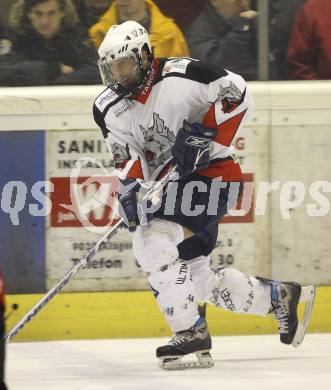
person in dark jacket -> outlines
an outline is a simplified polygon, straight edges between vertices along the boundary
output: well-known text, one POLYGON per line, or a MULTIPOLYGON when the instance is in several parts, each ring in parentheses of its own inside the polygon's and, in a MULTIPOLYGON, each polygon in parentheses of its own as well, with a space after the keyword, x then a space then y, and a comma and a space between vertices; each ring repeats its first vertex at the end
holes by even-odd
POLYGON ((287 56, 290 67, 290 74, 293 79, 313 80, 324 79, 331 79, 331 12, 330 1, 320 0, 307 0, 298 13, 295 20, 288 46, 287 56))
POLYGON ((186 31, 191 25, 194 20, 201 11, 204 4, 205 0, 182 0, 178 1, 160 0, 155 0, 155 2, 162 12, 173 19, 182 31, 186 31))
POLYGON ((270 79, 277 80, 285 80, 289 79, 287 57, 287 48, 293 24, 296 14, 300 7, 304 4, 305 0, 271 0, 269 4, 269 10, 270 22, 269 26, 270 58, 270 72, 269 70, 270 79))
POLYGON ((76 8, 78 14, 79 20, 82 25, 88 29, 98 22, 100 18, 109 8, 111 6, 112 0, 74 0, 74 4, 76 8))
POLYGON ((78 25, 78 18, 74 7, 70 0, 25 0, 14 5, 11 11, 10 20, 10 26, 14 32, 13 39, 13 46, 18 53, 32 62, 38 62, 42 61, 45 63, 44 74, 40 76, 46 80, 46 84, 60 85, 81 84, 100 84, 100 79, 96 59, 97 55, 92 44, 88 39, 87 30, 78 25))
POLYGON ((32 62, 27 60, 21 55, 15 52, 11 35, 8 28, 0 22, 0 86, 6 86, 10 87, 19 85, 22 86, 41 85, 45 84, 47 80, 43 76, 45 73, 45 61, 36 61, 32 62))
POLYGON ((192 24, 186 35, 190 51, 192 57, 227 69, 240 74, 247 80, 255 80, 257 77, 257 69, 256 20, 257 12, 250 9, 250 0, 207 0, 202 11, 197 18, 192 24))

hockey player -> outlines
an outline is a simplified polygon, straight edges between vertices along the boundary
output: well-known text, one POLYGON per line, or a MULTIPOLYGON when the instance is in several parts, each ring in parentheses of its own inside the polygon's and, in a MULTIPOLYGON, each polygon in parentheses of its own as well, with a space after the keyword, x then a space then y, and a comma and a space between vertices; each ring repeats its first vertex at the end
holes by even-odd
POLYGON ((252 97, 242 77, 229 71, 188 58, 155 59, 146 30, 136 22, 129 21, 120 25, 111 27, 99 49, 99 67, 103 82, 107 87, 96 99, 93 109, 95 121, 101 129, 107 146, 114 156, 115 166, 120 172, 121 185, 119 191, 120 212, 131 232, 135 232, 133 239, 133 248, 136 259, 146 274, 157 301, 174 335, 168 344, 159 347, 156 351, 161 367, 168 369, 194 365, 206 367, 214 364, 210 355, 211 342, 205 317, 199 315, 198 302, 207 302, 233 312, 265 316, 272 313, 278 322, 281 343, 299 345, 302 341, 310 314, 314 295, 314 287, 303 288, 297 283, 276 281, 246 275, 233 268, 222 268, 215 272, 209 268, 209 254, 214 249, 219 221, 236 202, 242 178, 240 167, 236 161, 231 143, 241 123, 253 109, 252 97), (168 184, 155 209, 142 200, 138 193, 148 182, 162 178, 171 167, 175 166, 180 178, 168 184), (300 300, 307 301, 305 322, 298 322, 297 308, 300 300), (195 352, 199 361, 185 364, 180 358, 195 352), (148 213, 143 218, 142 208, 148 213))

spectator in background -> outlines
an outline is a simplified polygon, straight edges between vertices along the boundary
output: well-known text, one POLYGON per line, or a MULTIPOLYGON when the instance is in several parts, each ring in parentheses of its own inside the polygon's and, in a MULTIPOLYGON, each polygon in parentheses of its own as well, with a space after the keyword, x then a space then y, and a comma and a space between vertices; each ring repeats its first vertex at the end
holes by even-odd
POLYGON ((10 26, 15 34, 13 38, 14 47, 17 52, 33 63, 44 62, 44 72, 41 77, 46 80, 45 84, 67 85, 72 84, 99 84, 100 80, 96 63, 96 53, 92 44, 89 40, 85 29, 77 25, 78 19, 75 9, 70 0, 26 0, 22 2, 18 2, 12 7, 10 18, 10 26))
POLYGON ((250 9, 250 0, 207 0, 201 13, 193 23, 187 33, 187 38, 192 57, 208 62, 213 65, 219 66, 240 74, 247 80, 255 80, 257 76, 256 20, 257 12, 250 9))
POLYGON ((269 6, 270 20, 269 34, 270 48, 270 79, 277 80, 285 80, 289 78, 288 72, 287 55, 287 48, 293 24, 297 11, 306 0, 270 0, 269 6))
POLYGON ((109 8, 113 0, 75 0, 74 3, 78 14, 79 20, 82 25, 88 29, 98 22, 100 18, 109 8))
POLYGON ((42 61, 36 61, 32 62, 27 60, 21 55, 15 52, 11 35, 7 28, 0 22, 0 86, 10 86, 10 87, 19 85, 23 86, 42 85, 46 83, 46 80, 42 77, 45 73, 45 63, 42 61))
POLYGON ((189 56, 189 51, 185 39, 181 31, 171 18, 166 17, 160 10, 152 0, 114 0, 112 6, 103 16, 97 24, 90 29, 90 36, 97 48, 99 47, 106 33, 111 26, 130 20, 136 21, 143 25, 150 35, 151 44, 154 48, 154 57, 189 56))
POLYGON ((186 31, 190 26, 193 21, 201 11, 204 4, 205 0, 182 0, 178 1, 160 0, 154 0, 158 7, 168 16, 174 19, 176 23, 182 31, 186 31))
POLYGON ((6 390, 7 388, 4 382, 4 378, 5 356, 5 344, 4 340, 5 332, 5 326, 4 313, 5 309, 4 294, 4 285, 1 271, 0 274, 0 390, 6 390))
POLYGON ((290 68, 290 76, 295 79, 315 80, 320 79, 331 79, 331 6, 330 1, 322 0, 308 0, 300 9, 296 17, 289 42, 287 56, 290 68))

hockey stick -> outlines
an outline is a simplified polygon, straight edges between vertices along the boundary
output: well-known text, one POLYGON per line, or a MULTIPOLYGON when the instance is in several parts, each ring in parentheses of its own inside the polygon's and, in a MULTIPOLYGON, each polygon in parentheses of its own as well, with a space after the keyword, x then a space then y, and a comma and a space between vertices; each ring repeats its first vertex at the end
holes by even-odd
POLYGON ((112 228, 109 232, 102 237, 90 251, 73 267, 69 270, 61 280, 57 282, 35 306, 29 311, 15 327, 8 332, 4 338, 5 342, 9 342, 12 337, 16 336, 19 331, 51 300, 57 293, 63 289, 63 288, 76 273, 91 260, 98 251, 102 243, 105 242, 116 234, 118 230, 121 226, 124 220, 120 219, 112 228))
MULTIPOLYGON (((124 224, 124 220, 120 219, 96 244, 93 248, 89 250, 81 260, 67 272, 63 278, 54 285, 38 303, 27 313, 17 325, 8 332, 4 338, 5 342, 9 342, 10 339, 15 336, 55 295, 63 289, 63 288, 75 274, 91 260, 99 250, 101 244, 112 238, 124 224)), ((164 177, 148 190, 143 199, 148 199, 148 197, 165 186, 169 182, 177 179, 178 175, 176 172, 176 166, 173 166, 169 172, 164 177)))

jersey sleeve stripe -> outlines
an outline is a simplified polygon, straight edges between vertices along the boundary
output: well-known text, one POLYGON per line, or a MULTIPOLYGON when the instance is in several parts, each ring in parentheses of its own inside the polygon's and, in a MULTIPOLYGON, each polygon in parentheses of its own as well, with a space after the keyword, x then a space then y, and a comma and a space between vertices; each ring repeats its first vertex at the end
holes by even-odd
POLYGON ((230 146, 233 139, 238 129, 247 110, 247 108, 243 111, 217 126, 217 133, 215 138, 214 141, 218 143, 226 146, 230 146))
POLYGON ((213 103, 210 107, 203 120, 203 125, 210 128, 217 128, 217 125, 215 111, 215 104, 213 103))
POLYGON ((102 112, 98 109, 96 105, 94 103, 93 108, 93 114, 94 120, 101 130, 103 134, 103 137, 106 138, 109 132, 109 130, 107 130, 102 112))
POLYGON ((215 116, 215 104, 212 104, 204 118, 203 123, 206 127, 215 128, 217 129, 217 133, 214 141, 225 146, 230 146, 233 139, 238 129, 247 110, 247 108, 243 111, 224 122, 218 125, 217 124, 215 116))
MULTIPOLYGON (((155 83, 157 83, 168 77, 176 77, 183 78, 200 83, 204 84, 208 84, 216 80, 227 76, 228 72, 224 69, 219 67, 212 66, 205 62, 196 60, 189 58, 183 57, 182 60, 190 60, 185 70, 176 71, 176 65, 171 67, 171 62, 177 59, 166 58, 161 60, 160 67, 159 76, 155 83), (167 72, 167 68, 170 64, 170 70, 167 72)), ((179 61, 175 61, 178 63, 179 61)))

